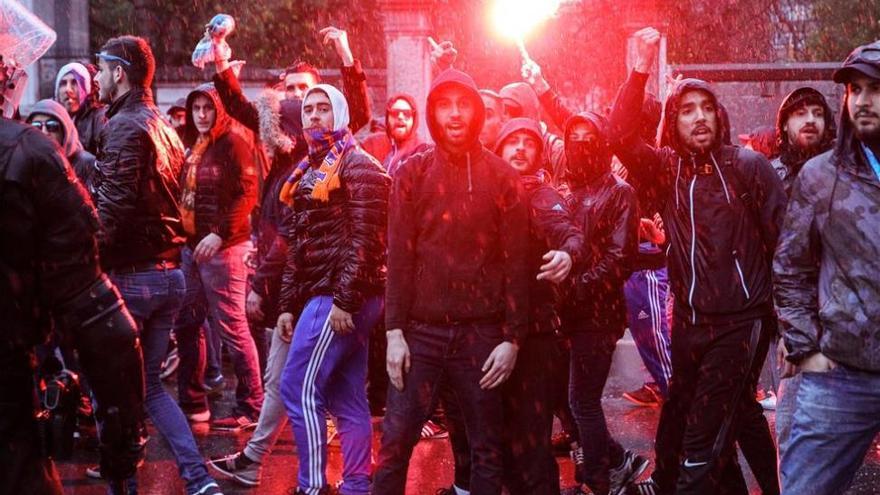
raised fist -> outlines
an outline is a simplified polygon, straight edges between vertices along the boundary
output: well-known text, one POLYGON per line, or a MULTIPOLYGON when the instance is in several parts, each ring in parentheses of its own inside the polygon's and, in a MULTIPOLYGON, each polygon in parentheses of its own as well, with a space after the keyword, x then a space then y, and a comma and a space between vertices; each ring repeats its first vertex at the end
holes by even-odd
POLYGON ((634 70, 641 73, 650 73, 651 67, 659 50, 659 45, 661 37, 660 32, 652 27, 646 27, 634 33, 633 37, 636 43, 636 60, 634 66, 634 70))

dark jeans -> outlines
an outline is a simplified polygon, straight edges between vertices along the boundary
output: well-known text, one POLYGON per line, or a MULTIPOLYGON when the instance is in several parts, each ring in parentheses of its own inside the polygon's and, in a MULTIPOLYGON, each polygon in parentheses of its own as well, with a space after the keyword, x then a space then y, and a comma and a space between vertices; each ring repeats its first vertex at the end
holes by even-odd
POLYGON ((208 409, 207 398, 202 382, 204 366, 204 346, 200 343, 201 326, 206 317, 214 329, 219 330, 223 343, 231 358, 237 379, 235 414, 248 416, 255 419, 259 416, 263 393, 256 347, 245 314, 245 294, 247 269, 243 262, 243 254, 249 247, 249 243, 242 243, 219 250, 210 260, 196 264, 191 248, 184 248, 182 254, 182 269, 186 278, 186 295, 176 331, 178 342, 180 361, 178 373, 178 390, 181 407, 188 412, 196 412, 208 409))
POLYGON ((609 433, 601 401, 602 395, 609 372, 616 344, 622 331, 575 331, 570 334, 571 348, 571 361, 569 391, 569 400, 573 416, 578 428, 580 441, 584 456, 583 480, 594 493, 607 493, 609 489, 609 469, 619 466, 623 460, 624 450, 609 433))
MULTIPOLYGON (((511 495, 559 494, 559 471, 553 451, 551 440, 556 390, 551 385, 558 368, 567 370, 568 366, 562 363, 567 354, 558 344, 555 335, 531 335, 519 349, 515 370, 503 385, 504 417, 504 484, 511 495)), ((459 404, 446 404, 446 417, 455 464, 454 485, 462 489, 469 489, 470 471, 469 445, 459 404)))
POLYGON ((478 384, 484 374, 481 369, 492 350, 503 341, 500 324, 471 324, 440 326, 414 323, 404 332, 411 356, 411 367, 409 373, 405 374, 403 392, 389 386, 387 404, 377 470, 374 477, 373 493, 388 495, 404 494, 409 463, 413 448, 419 440, 422 426, 434 411, 439 397, 446 402, 452 397, 461 407, 462 416, 471 448, 471 471, 470 488, 473 495, 497 495, 501 493, 503 443, 501 418, 503 409, 501 389, 483 390, 478 384))
MULTIPOLYGON (((761 425, 756 415, 761 406, 755 401, 754 390, 768 347, 772 326, 766 321, 757 320, 735 325, 693 325, 676 319, 672 333, 672 351, 673 373, 668 401, 663 404, 656 440, 656 469, 652 477, 663 493, 692 494, 720 493, 747 494, 748 490, 736 459, 734 440, 742 434, 750 437, 744 445, 765 445, 763 455, 769 460, 775 458, 775 449, 766 421, 761 425)), ((763 473, 756 476, 760 479, 774 474, 763 473)))

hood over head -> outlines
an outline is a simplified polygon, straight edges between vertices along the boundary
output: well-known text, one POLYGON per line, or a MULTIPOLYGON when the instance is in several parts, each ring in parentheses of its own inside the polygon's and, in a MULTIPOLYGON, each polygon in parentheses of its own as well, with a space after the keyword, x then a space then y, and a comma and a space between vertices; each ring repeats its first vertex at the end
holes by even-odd
POLYGON ((441 139, 443 134, 436 121, 435 112, 435 104, 440 91, 449 86, 459 86, 473 97, 476 111, 468 133, 469 146, 479 142, 479 136, 485 120, 485 108, 474 80, 467 73, 451 68, 443 71, 433 81, 428 97, 426 115, 426 120, 430 134, 435 142, 442 147, 441 139))
POLYGON ((39 114, 47 115, 52 117, 60 122, 64 130, 63 134, 64 138, 61 147, 66 157, 70 158, 75 154, 83 149, 76 127, 66 109, 59 103, 51 99, 44 99, 33 105, 29 117, 39 114))
POLYGON ((520 107, 522 111, 521 117, 529 118, 538 121, 541 119, 541 106, 538 98, 531 86, 523 82, 516 82, 504 86, 500 91, 500 96, 502 99, 510 99, 516 102, 520 107))
POLYGON ((536 120, 521 117, 512 119, 505 123, 500 132, 496 143, 494 152, 501 157, 504 141, 514 133, 522 131, 530 133, 536 140, 538 144, 538 148, 537 153, 538 161, 535 165, 535 170, 528 170, 530 174, 535 172, 541 167, 541 156, 543 152, 543 139, 540 125, 536 120))
POLYGON ((707 82, 699 79, 689 78, 682 80, 675 85, 666 100, 661 125, 659 147, 669 146, 682 156, 692 154, 679 138, 676 124, 682 95, 689 91, 698 90, 705 92, 710 96, 718 110, 718 126, 715 147, 725 144, 730 143, 730 125, 726 110, 719 102, 715 93, 707 82))
POLYGON ((571 181, 573 185, 578 186, 591 181, 605 172, 610 171, 613 154, 608 139, 607 120, 601 115, 595 112, 587 111, 572 116, 564 123, 564 144, 567 163, 566 178, 571 181), (596 131, 598 139, 594 143, 572 142, 570 136, 573 128, 576 124, 585 122, 591 124, 596 131))
MULTIPOLYGON (((303 104, 314 91, 322 92, 327 95, 330 101, 334 118, 334 122, 332 132, 336 132, 348 128, 350 120, 348 103, 341 91, 329 84, 317 84, 306 92, 303 99, 303 104)), ((305 115, 301 112, 301 124, 303 128, 308 126, 305 115)))
POLYGON ((73 62, 65 65, 59 70, 56 76, 54 93, 56 98, 58 98, 58 93, 61 81, 66 75, 73 73, 78 84, 79 90, 79 100, 81 105, 85 105, 88 97, 92 91, 92 77, 85 65, 77 62, 73 62))
POLYGON ((831 109, 822 93, 811 87, 800 87, 788 94, 784 99, 778 111, 775 128, 777 142, 781 159, 786 165, 793 165, 802 164, 810 157, 804 156, 789 142, 784 127, 792 113, 803 105, 818 105, 823 107, 825 130, 815 154, 827 151, 833 145, 836 129, 831 109))
POLYGON ((196 96, 205 96, 211 99, 215 108, 216 114, 215 122, 210 131, 209 136, 212 141, 216 139, 227 132, 232 124, 232 120, 226 111, 225 108, 213 83, 206 83, 200 85, 190 92, 186 99, 186 121, 183 133, 183 139, 185 147, 191 147, 197 140, 199 136, 199 132, 195 125, 192 109, 196 96))
POLYGON ((410 139, 416 136, 419 123, 419 114, 415 99, 411 95, 403 93, 392 95, 387 101, 385 111, 385 117, 384 121, 385 127, 385 133, 389 140, 393 141, 391 131, 391 127, 389 123, 389 117, 392 106, 399 100, 404 100, 409 104, 413 111, 413 125, 410 134, 410 139))

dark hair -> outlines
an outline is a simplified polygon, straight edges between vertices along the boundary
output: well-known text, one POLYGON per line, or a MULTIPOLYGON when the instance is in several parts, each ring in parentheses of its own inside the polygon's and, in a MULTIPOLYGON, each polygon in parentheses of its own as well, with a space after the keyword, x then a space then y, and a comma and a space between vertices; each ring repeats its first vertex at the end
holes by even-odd
POLYGON ((287 74, 300 73, 309 73, 313 75, 316 83, 321 83, 321 78, 319 72, 314 66, 307 62, 302 60, 297 60, 291 65, 285 68, 282 74, 282 80, 287 74))
POLYGON ((121 66, 131 84, 135 86, 148 87, 152 84, 156 66, 154 55, 148 42, 143 38, 130 35, 125 35, 109 39, 102 47, 100 52, 129 61, 130 65, 115 60, 107 60, 109 67, 121 66))

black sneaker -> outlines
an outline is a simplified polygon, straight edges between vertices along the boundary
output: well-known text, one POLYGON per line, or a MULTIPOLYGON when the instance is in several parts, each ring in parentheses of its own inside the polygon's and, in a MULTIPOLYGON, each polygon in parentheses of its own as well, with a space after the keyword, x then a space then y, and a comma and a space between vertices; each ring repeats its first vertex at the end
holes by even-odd
POLYGON ((256 487, 260 485, 262 468, 261 464, 251 460, 245 455, 242 450, 233 454, 221 457, 211 459, 207 462, 208 466, 226 479, 230 479, 246 487, 256 487))
POLYGON ((620 466, 612 469, 609 474, 609 480, 610 484, 609 495, 624 495, 627 486, 636 480, 645 470, 649 464, 649 460, 628 450, 624 452, 624 458, 620 466))

